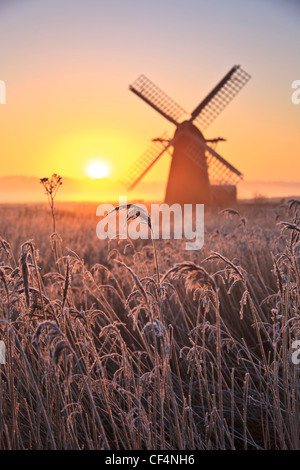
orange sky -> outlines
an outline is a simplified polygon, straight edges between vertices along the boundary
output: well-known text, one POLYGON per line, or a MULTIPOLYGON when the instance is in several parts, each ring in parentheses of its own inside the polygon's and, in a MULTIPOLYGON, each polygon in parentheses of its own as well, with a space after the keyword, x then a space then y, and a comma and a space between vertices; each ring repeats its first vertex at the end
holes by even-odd
MULTIPOLYGON (((300 172, 300 141, 299 137, 300 105, 293 105, 291 99, 293 80, 299 79, 300 7, 293 1, 230 1, 172 0, 141 2, 135 0, 87 1, 83 2, 64 0, 29 0, 25 2, 14 0, 0 3, 0 41, 1 63, 0 79, 5 81, 7 90, 6 105, 0 105, 1 139, 1 160, 0 177, 12 174, 43 177, 56 172, 64 176, 78 178, 85 176, 89 162, 98 159, 106 162, 110 169, 110 178, 118 179, 122 173, 150 144, 150 140, 166 131, 171 135, 175 128, 128 90, 128 86, 143 72, 186 110, 191 112, 234 64, 240 64, 253 77, 243 90, 206 131, 205 137, 224 136, 228 142, 219 144, 217 151, 244 173, 246 180, 265 180, 298 181, 300 172)), ((170 157, 166 154, 147 176, 147 182, 166 181, 170 157)))

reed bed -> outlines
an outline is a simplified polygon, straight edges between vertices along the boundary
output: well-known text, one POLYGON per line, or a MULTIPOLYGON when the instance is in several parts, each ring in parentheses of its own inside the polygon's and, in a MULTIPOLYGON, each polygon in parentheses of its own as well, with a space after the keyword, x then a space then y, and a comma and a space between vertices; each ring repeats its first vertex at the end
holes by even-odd
POLYGON ((293 341, 299 339, 299 202, 292 201, 279 205, 240 206, 235 210, 206 213, 205 245, 199 252, 185 251, 185 240, 158 240, 156 244, 159 272, 157 277, 155 255, 151 242, 122 240, 100 241, 95 236, 96 219, 94 205, 57 206, 56 232, 49 237, 52 216, 46 206, 1 206, 0 273, 0 339, 6 343, 6 365, 0 365, 0 449, 168 449, 199 450, 222 449, 300 449, 299 391, 299 365, 292 363, 293 341))

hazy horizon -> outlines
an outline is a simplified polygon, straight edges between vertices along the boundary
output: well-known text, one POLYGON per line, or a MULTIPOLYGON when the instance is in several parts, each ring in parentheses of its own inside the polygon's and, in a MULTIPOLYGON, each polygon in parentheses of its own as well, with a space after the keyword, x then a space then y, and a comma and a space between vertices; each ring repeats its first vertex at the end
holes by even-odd
MULTIPOLYGON (((292 181, 295 174, 300 174, 300 160, 296 158, 300 151, 299 127, 300 107, 291 102, 292 82, 300 78, 297 61, 300 36, 297 15, 300 11, 295 2, 234 0, 228 2, 199 0, 154 2, 148 3, 135 0, 106 2, 91 0, 85 2, 32 0, 0 2, 0 25, 1 79, 6 85, 6 104, 0 106, 1 130, 1 154, 5 164, 1 166, 0 177, 16 172, 49 176, 54 172, 73 178, 86 176, 94 160, 106 165, 111 179, 119 179, 123 173, 149 146, 152 139, 167 131, 170 136, 174 133, 175 127, 129 91, 128 87, 140 74, 144 74, 188 112, 192 111, 230 69, 234 64, 240 64, 253 78, 204 133, 206 138, 223 137, 228 141, 219 143, 216 150, 251 181, 260 179, 292 181)), ((145 177, 145 182, 166 181, 170 162, 169 156, 163 156, 145 177)))
MULTIPOLYGON (((65 202, 69 201, 82 202, 118 201, 119 196, 123 196, 127 195, 128 200, 163 201, 165 190, 165 182, 161 181, 141 182, 133 191, 127 192, 124 186, 119 182, 110 178, 96 179, 89 179, 88 177, 78 178, 71 178, 63 176, 63 183, 57 196, 57 202, 65 202)), ((4 177, 0 177, 0 203, 20 203, 24 202, 28 203, 45 202, 44 190, 40 183, 40 179, 34 176, 14 175, 8 175, 4 177)), ((253 181, 243 180, 237 185, 238 195, 238 199, 269 198, 277 198, 300 197, 300 181, 292 181, 288 182, 280 181, 253 181)))

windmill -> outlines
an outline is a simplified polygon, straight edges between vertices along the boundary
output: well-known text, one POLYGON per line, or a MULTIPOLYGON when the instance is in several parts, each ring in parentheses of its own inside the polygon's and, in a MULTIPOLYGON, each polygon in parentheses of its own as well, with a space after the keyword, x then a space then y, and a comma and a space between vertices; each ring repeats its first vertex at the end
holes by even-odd
POLYGON ((233 166, 216 152, 215 147, 217 142, 225 139, 219 138, 206 140, 202 133, 229 103, 250 79, 250 75, 239 66, 234 66, 198 106, 193 111, 188 119, 183 119, 189 114, 176 103, 145 76, 143 74, 128 88, 170 122, 176 126, 174 136, 170 139, 165 133, 159 138, 154 139, 152 144, 126 172, 121 180, 128 190, 133 189, 160 158, 164 153, 169 153, 172 158, 164 201, 169 204, 201 203, 208 204, 226 199, 226 201, 236 199, 236 185, 243 175, 233 166))

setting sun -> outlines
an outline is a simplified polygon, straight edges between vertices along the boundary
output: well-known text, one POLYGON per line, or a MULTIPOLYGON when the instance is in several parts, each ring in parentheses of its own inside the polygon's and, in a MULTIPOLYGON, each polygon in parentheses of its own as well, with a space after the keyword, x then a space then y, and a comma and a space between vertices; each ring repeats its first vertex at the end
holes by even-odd
POLYGON ((109 170, 108 165, 101 161, 94 161, 89 164, 87 168, 87 173, 91 178, 96 179, 105 178, 109 175, 109 170))

